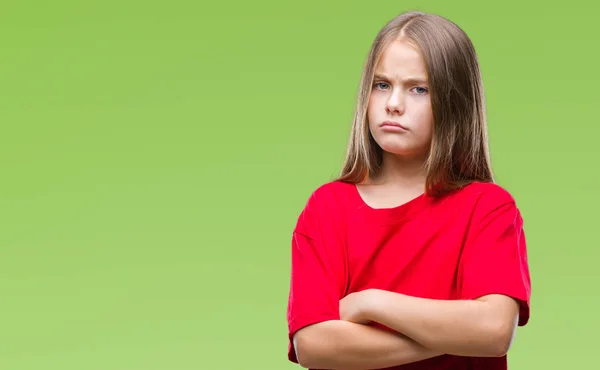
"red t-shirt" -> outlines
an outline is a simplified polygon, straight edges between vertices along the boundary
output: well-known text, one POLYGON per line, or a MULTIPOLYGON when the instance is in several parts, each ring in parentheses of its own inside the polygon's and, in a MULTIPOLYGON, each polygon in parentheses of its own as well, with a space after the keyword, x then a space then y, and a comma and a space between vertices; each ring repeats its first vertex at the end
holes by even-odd
MULTIPOLYGON (((440 300, 473 299, 489 294, 504 294, 521 301, 519 327, 524 325, 529 321, 530 280, 522 218, 513 198, 506 190, 495 184, 475 182, 438 200, 424 194, 398 207, 381 209, 372 208, 365 203, 354 184, 333 181, 320 186, 310 196, 293 229, 291 279, 287 314, 289 334, 288 357, 290 361, 297 363, 292 337, 298 330, 308 325, 329 320, 339 320, 339 301, 350 293, 372 288, 386 290, 413 296, 440 300)), ((497 358, 478 358, 445 355, 397 367, 394 369, 507 369, 507 356, 497 358)))

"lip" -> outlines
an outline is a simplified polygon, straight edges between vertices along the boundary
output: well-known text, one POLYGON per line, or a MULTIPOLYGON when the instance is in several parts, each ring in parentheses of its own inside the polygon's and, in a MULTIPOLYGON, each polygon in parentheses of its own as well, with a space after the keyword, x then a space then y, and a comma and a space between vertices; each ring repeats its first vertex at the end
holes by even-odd
POLYGON ((395 128, 397 130, 407 131, 408 129, 404 126, 397 122, 393 121, 385 121, 379 126, 381 127, 391 129, 395 128))

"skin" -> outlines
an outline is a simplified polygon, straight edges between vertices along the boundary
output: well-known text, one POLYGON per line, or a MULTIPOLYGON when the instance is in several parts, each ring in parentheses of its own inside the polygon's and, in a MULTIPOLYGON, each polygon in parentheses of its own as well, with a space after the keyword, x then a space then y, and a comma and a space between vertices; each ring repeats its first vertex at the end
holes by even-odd
MULTIPOLYGON (((331 369, 373 369, 402 365, 445 354, 479 357, 496 357, 505 355, 512 343, 518 320, 518 303, 511 298, 500 295, 488 295, 475 300, 449 301, 423 299, 381 290, 371 289, 350 294, 340 301, 341 320, 327 321, 308 326, 298 331, 294 338, 296 353, 301 366, 308 368, 331 369), (388 332, 364 324, 377 322, 393 330, 388 332)), ((369 99, 367 115, 370 133, 384 152, 381 175, 362 184, 356 185, 364 201, 374 208, 386 208, 400 205, 424 192, 425 174, 423 167, 432 138, 433 120, 425 63, 418 49, 401 37, 389 45, 376 66, 372 92, 369 99), (399 133, 380 126, 385 121, 395 121, 407 128, 399 133)))
POLYGON ((508 351, 512 343, 518 322, 519 306, 514 299, 501 295, 489 295, 473 300, 436 300, 419 298, 382 290, 372 289, 350 294, 340 301, 341 320, 362 324, 367 324, 373 321, 384 325, 413 339, 424 346, 439 352, 461 356, 486 357, 504 356, 508 351))
POLYGON ((380 176, 365 183, 356 185, 366 203, 375 208, 385 208, 400 205, 424 192, 425 176, 423 164, 427 156, 431 142, 433 126, 433 116, 427 75, 424 61, 418 48, 405 40, 399 39, 391 43, 382 55, 375 69, 372 91, 369 99, 367 118, 370 132, 376 142, 383 150, 383 168, 380 176), (386 121, 396 121, 407 129, 401 132, 393 131, 380 125, 386 121))
POLYGON ((399 170, 407 161, 416 162, 422 162, 427 154, 431 140, 433 125, 433 117, 426 70, 424 61, 418 49, 406 41, 396 40, 390 44, 383 54, 375 70, 373 86, 368 105, 368 120, 370 132, 377 143, 387 154, 386 159, 389 163, 391 176, 394 170, 399 170), (408 129, 403 132, 393 132, 387 131, 379 125, 386 120, 396 121, 408 129))

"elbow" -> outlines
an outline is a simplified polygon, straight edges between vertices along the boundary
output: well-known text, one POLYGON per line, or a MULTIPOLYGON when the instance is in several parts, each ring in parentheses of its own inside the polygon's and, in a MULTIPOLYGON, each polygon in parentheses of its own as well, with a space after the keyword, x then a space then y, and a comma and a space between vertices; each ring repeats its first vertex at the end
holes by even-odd
POLYGON ((510 349, 512 344, 515 332, 516 327, 510 323, 502 322, 496 325, 492 326, 491 331, 489 337, 490 338, 488 351, 489 349, 488 357, 502 357, 506 356, 510 349))
POLYGON ((312 338, 305 330, 301 330, 295 334, 293 339, 294 347, 298 364, 302 367, 307 369, 314 368, 319 368, 319 365, 317 363, 317 357, 315 353, 312 338))
POLYGON ((335 339, 338 335, 335 330, 337 321, 332 321, 313 324, 298 330, 293 337, 293 341, 297 362, 301 367, 309 369, 330 369, 335 367, 331 364, 335 364, 336 350, 335 339))
POLYGON ((484 357, 502 357, 506 356, 510 349, 518 326, 519 316, 519 307, 514 300, 506 297, 496 296, 487 296, 480 299, 482 301, 488 303, 488 315, 483 315, 480 327, 485 328, 482 334, 484 335, 483 339, 486 344, 484 350, 484 357))

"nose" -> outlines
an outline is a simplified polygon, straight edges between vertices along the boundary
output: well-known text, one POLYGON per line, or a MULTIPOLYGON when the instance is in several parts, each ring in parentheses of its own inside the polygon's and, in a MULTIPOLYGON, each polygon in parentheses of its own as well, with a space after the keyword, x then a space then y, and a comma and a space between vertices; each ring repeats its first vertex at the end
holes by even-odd
POLYGON ((399 91, 394 91, 389 97, 386 104, 386 112, 389 114, 403 114, 405 109, 405 105, 404 98, 399 91))

